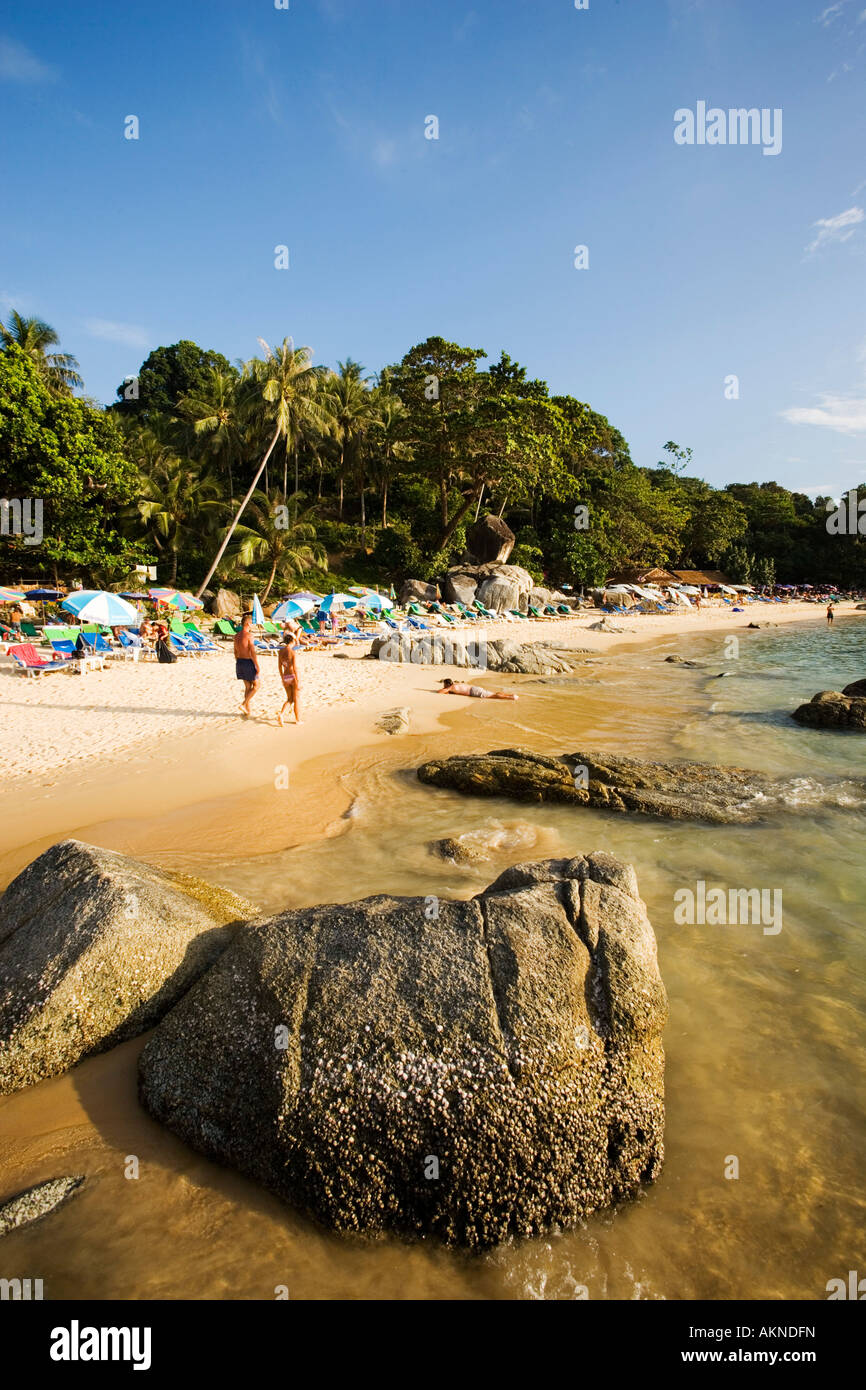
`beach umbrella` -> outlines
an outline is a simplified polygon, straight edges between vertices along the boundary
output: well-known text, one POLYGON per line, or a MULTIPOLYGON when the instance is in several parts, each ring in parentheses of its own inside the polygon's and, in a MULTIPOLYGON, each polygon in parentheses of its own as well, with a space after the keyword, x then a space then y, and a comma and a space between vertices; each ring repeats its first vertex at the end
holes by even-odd
POLYGON ((73 614, 82 622, 93 622, 108 626, 120 625, 125 626, 136 622, 138 617, 136 610, 126 601, 118 595, 105 591, 94 591, 80 590, 69 593, 60 606, 73 614))
POLYGON ((0 603, 15 603, 25 598, 24 592, 0 586, 0 603))
POLYGON ((36 599, 40 600, 41 605, 42 621, 45 622, 45 600, 55 600, 61 596, 61 591, 54 588, 37 588, 26 591, 26 599, 31 600, 36 599))
POLYGON ((162 604, 180 611, 203 608, 203 603, 190 595, 179 591, 163 588, 151 588, 148 592, 150 597, 157 605, 162 604))
POLYGON ((252 610, 252 619, 254 626, 263 627, 265 619, 261 602, 257 594, 253 597, 252 610))
POLYGON ((359 596, 360 606, 367 608, 390 609, 394 607, 393 601, 388 597, 371 588, 364 586, 352 586, 348 592, 359 596))
POLYGON ((320 603, 324 596, 321 594, 310 591, 297 591, 286 596, 287 601, 299 602, 304 600, 308 600, 316 604, 320 603))
POLYGON ((320 601, 319 599, 300 598, 285 600, 277 606, 272 615, 272 621, 281 622, 288 618, 298 618, 316 608, 320 601))
POLYGON ((358 606, 359 601, 357 597, 353 595, 345 593, 336 592, 328 595, 319 603, 319 611, 326 613, 330 613, 333 608, 352 608, 358 606))

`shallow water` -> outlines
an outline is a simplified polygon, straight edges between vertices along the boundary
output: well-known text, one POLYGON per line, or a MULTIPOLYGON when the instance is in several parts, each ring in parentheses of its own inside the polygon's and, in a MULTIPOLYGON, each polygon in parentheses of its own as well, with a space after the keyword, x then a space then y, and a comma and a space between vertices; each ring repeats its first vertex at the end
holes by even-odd
POLYGON ((266 911, 382 892, 469 896, 514 861, 604 848, 634 864, 656 933, 672 1014, 666 1033, 667 1159, 659 1181, 626 1208, 593 1216, 578 1230, 510 1245, 477 1259, 398 1241, 347 1242, 323 1232, 245 1180, 201 1160, 144 1116, 135 1103, 133 1064, 138 1042, 0 1105, 4 1157, 28 1183, 59 1172, 84 1171, 98 1180, 47 1222, 4 1240, 0 1273, 44 1276, 48 1296, 269 1298, 284 1283, 293 1297, 571 1299, 585 1286, 590 1298, 823 1298, 827 1281, 863 1266, 866 1012, 866 870, 862 848, 866 814, 861 805, 814 805, 828 779, 866 775, 866 738, 798 727, 788 716, 797 703, 866 675, 866 623, 850 617, 828 632, 822 625, 740 633, 737 657, 718 635, 664 640, 658 646, 592 658, 568 681, 500 680, 521 689, 518 705, 468 703, 449 711, 447 734, 406 738, 307 766, 295 783, 288 814, 270 790, 244 798, 241 828, 222 805, 187 819, 182 850, 166 843, 147 852, 153 862, 198 873, 248 896, 266 911), (413 769, 427 756, 516 745, 552 752, 582 749, 731 763, 799 780, 799 811, 758 826, 707 827, 567 808, 462 797, 418 784, 413 769), (781 891, 782 927, 773 935, 760 925, 682 926, 674 921, 674 893, 697 883, 781 891), (492 828, 498 842, 488 863, 467 868, 444 862, 428 849, 431 840, 492 828), (667 665, 662 658, 673 650, 707 664, 697 669, 667 665), (123 1178, 123 1159, 132 1152, 143 1160, 138 1181, 123 1178), (740 1177, 724 1177, 736 1157, 740 1177))

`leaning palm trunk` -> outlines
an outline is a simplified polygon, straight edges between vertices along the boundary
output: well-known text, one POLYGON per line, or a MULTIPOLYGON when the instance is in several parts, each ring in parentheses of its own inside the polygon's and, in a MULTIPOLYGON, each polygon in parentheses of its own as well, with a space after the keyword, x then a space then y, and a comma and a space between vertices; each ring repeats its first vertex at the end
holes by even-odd
POLYGON ((196 593, 195 597, 199 598, 211 579, 224 554, 242 514, 254 492, 261 477, 266 468, 270 456, 281 434, 281 429, 278 425, 268 449, 250 486, 234 517, 230 527, 220 546, 216 556, 205 578, 196 593))

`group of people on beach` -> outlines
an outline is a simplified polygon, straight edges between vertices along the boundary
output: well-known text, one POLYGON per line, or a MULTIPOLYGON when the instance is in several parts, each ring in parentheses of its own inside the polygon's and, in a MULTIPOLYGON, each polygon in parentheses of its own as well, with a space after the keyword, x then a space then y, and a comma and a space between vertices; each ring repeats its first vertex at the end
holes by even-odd
MULTIPOLYGON (((277 716, 280 727, 284 724, 285 710, 292 705, 296 724, 302 723, 300 712, 300 675, 296 658, 296 651, 305 644, 304 636, 293 622, 289 621, 284 628, 278 658, 278 671, 286 698, 277 716)), ((250 703, 260 688, 261 674, 252 626, 252 614, 243 614, 240 630, 234 636, 234 649, 236 676, 244 684, 244 697, 239 706, 245 718, 251 714, 250 703)), ((489 692, 478 686, 445 678, 440 683, 439 694, 485 699, 518 700, 517 694, 503 691, 489 692)))
MULTIPOLYGON (((239 706, 245 718, 250 716, 250 702, 260 688, 260 668, 252 628, 252 615, 248 613, 243 615, 240 629, 234 637, 234 652, 237 678, 244 683, 244 699, 239 706)), ((284 715, 288 706, 292 704, 296 723, 302 723, 300 715, 300 678, 296 660, 296 647, 303 645, 299 630, 289 621, 284 628, 278 658, 278 671, 286 698, 277 716, 280 725, 284 725, 284 715)))

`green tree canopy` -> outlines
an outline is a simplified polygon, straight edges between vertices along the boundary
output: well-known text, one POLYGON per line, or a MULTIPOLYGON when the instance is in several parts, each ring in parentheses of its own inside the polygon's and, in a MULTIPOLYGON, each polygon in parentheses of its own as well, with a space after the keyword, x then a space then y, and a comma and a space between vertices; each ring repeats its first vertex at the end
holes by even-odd
POLYGON ((136 496, 137 472, 126 451, 124 439, 114 419, 82 400, 52 390, 36 362, 15 343, 0 353, 0 496, 43 500, 43 537, 38 550, 16 537, 3 537, 2 560, 13 557, 20 566, 25 555, 31 569, 37 559, 48 559, 53 566, 84 577, 96 569, 125 577, 136 563, 153 562, 150 547, 141 539, 130 542, 119 530, 119 512, 136 496))
POLYGON ((174 414, 182 398, 206 396, 213 390, 213 371, 238 376, 237 371, 221 353, 203 349, 191 340, 182 340, 172 345, 155 348, 147 357, 138 372, 134 387, 126 380, 117 387, 118 400, 112 408, 122 413, 147 418, 151 413, 174 414))

